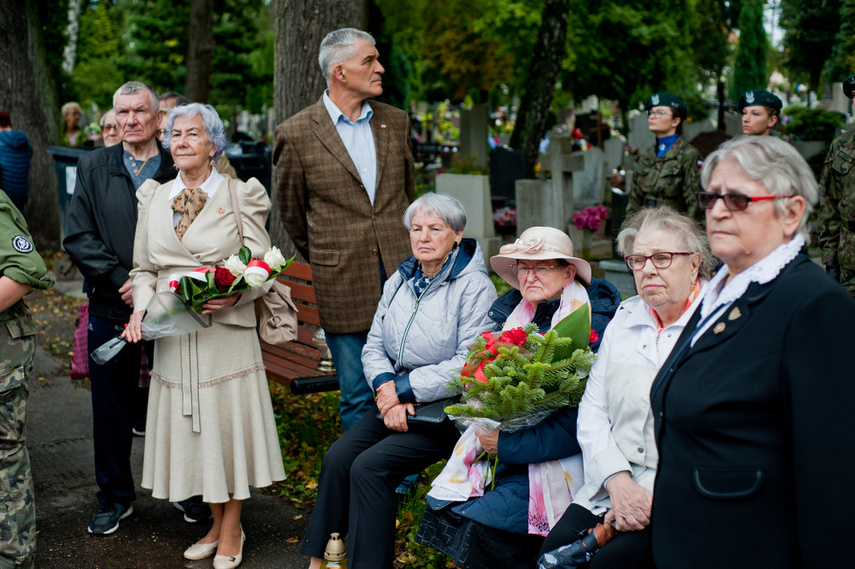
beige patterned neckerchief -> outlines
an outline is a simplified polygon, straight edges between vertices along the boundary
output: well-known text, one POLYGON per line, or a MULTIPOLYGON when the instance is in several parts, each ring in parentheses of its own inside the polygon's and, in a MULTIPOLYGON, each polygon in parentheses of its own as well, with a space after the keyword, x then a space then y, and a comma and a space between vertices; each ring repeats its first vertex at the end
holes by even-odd
POLYGON ((186 188, 174 198, 172 205, 173 211, 182 214, 182 215, 175 228, 176 236, 181 240, 186 231, 202 209, 207 199, 207 193, 199 188, 194 189, 186 188))

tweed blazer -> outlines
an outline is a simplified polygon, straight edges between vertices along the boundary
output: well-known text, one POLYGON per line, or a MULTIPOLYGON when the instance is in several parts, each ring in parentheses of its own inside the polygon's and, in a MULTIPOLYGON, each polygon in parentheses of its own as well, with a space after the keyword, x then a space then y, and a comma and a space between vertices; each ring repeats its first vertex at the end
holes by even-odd
POLYGON ((392 275, 399 264, 411 255, 407 232, 402 223, 403 213, 414 198, 414 167, 410 141, 410 124, 407 112, 370 100, 373 115, 370 122, 376 148, 377 178, 373 207, 356 169, 321 99, 278 126, 273 160, 276 167, 278 200, 283 223, 297 249, 311 265, 322 327, 332 333, 348 333, 369 330, 382 293, 379 265, 381 258, 387 275, 392 275))
MULTIPOLYGON (((149 179, 137 190, 138 206, 138 219, 134 244, 134 269, 129 273, 132 280, 135 311, 144 309, 154 294, 168 290, 169 276, 175 273, 182 275, 200 267, 211 268, 239 250, 241 245, 228 185, 230 179, 226 176, 212 198, 208 200, 180 241, 174 232, 172 202, 168 197, 174 181, 161 184, 149 179)), ((253 257, 262 257, 269 246, 269 237, 264 227, 270 208, 270 201, 264 188, 259 181, 253 178, 246 183, 238 182, 237 189, 244 234, 244 244, 252 251, 253 257)), ((268 291, 271 283, 266 283, 259 288, 244 292, 235 306, 213 313, 214 322, 254 328, 256 321, 253 299, 268 291)))

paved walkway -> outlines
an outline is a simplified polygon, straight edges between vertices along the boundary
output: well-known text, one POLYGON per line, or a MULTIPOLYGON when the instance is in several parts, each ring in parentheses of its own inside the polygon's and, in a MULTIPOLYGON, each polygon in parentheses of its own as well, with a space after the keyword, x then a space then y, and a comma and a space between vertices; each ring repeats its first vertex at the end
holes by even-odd
MULTIPOLYGON (((96 487, 94 476, 90 394, 87 390, 74 387, 66 375, 62 364, 39 348, 31 378, 27 432, 35 485, 38 539, 35 566, 41 569, 209 569, 213 560, 189 561, 182 558, 183 550, 204 535, 209 525, 184 523, 181 513, 170 503, 152 498, 150 491, 139 488, 134 514, 122 521, 120 529, 109 537, 93 536, 87 532, 88 521, 97 510, 96 487)), ((299 554, 298 549, 308 521, 308 512, 298 510, 278 497, 253 490, 252 498, 244 504, 243 526, 247 535, 242 569, 300 569, 307 566, 309 560, 299 554)), ((137 485, 141 479, 144 438, 135 438, 132 460, 137 485)))

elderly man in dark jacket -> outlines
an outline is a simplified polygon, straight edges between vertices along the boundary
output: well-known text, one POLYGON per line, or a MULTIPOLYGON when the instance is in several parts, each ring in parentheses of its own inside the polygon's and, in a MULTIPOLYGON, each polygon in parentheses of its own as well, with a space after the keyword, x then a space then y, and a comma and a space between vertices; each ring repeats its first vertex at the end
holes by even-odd
MULTIPOLYGON (((129 273, 133 266, 133 244, 137 218, 136 189, 150 177, 162 183, 175 178, 171 154, 160 147, 155 137, 158 121, 158 95, 144 83, 133 81, 125 84, 113 95, 116 118, 123 135, 123 144, 96 150, 81 159, 78 165, 76 185, 68 213, 67 234, 62 244, 86 279, 90 301, 88 343, 90 352, 120 333, 134 310, 129 273)), ((138 394, 141 354, 139 344, 129 344, 114 358, 103 365, 97 365, 90 359, 90 369, 93 417, 95 465, 100 511, 91 519, 89 533, 108 534, 119 528, 119 521, 132 513, 135 494, 130 458, 135 401, 138 394)))

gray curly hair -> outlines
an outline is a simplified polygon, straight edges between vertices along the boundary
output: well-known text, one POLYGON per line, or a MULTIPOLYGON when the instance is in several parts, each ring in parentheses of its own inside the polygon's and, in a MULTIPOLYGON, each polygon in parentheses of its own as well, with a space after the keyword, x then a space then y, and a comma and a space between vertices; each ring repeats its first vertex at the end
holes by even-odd
POLYGON ((177 106, 170 111, 167 121, 166 131, 162 138, 162 145, 167 151, 170 147, 173 125, 176 118, 182 116, 191 118, 201 114, 205 128, 208 137, 214 147, 215 151, 213 158, 214 161, 218 160, 224 150, 227 140, 225 134, 224 124, 215 109, 210 105, 198 103, 192 103, 184 105, 177 106))

